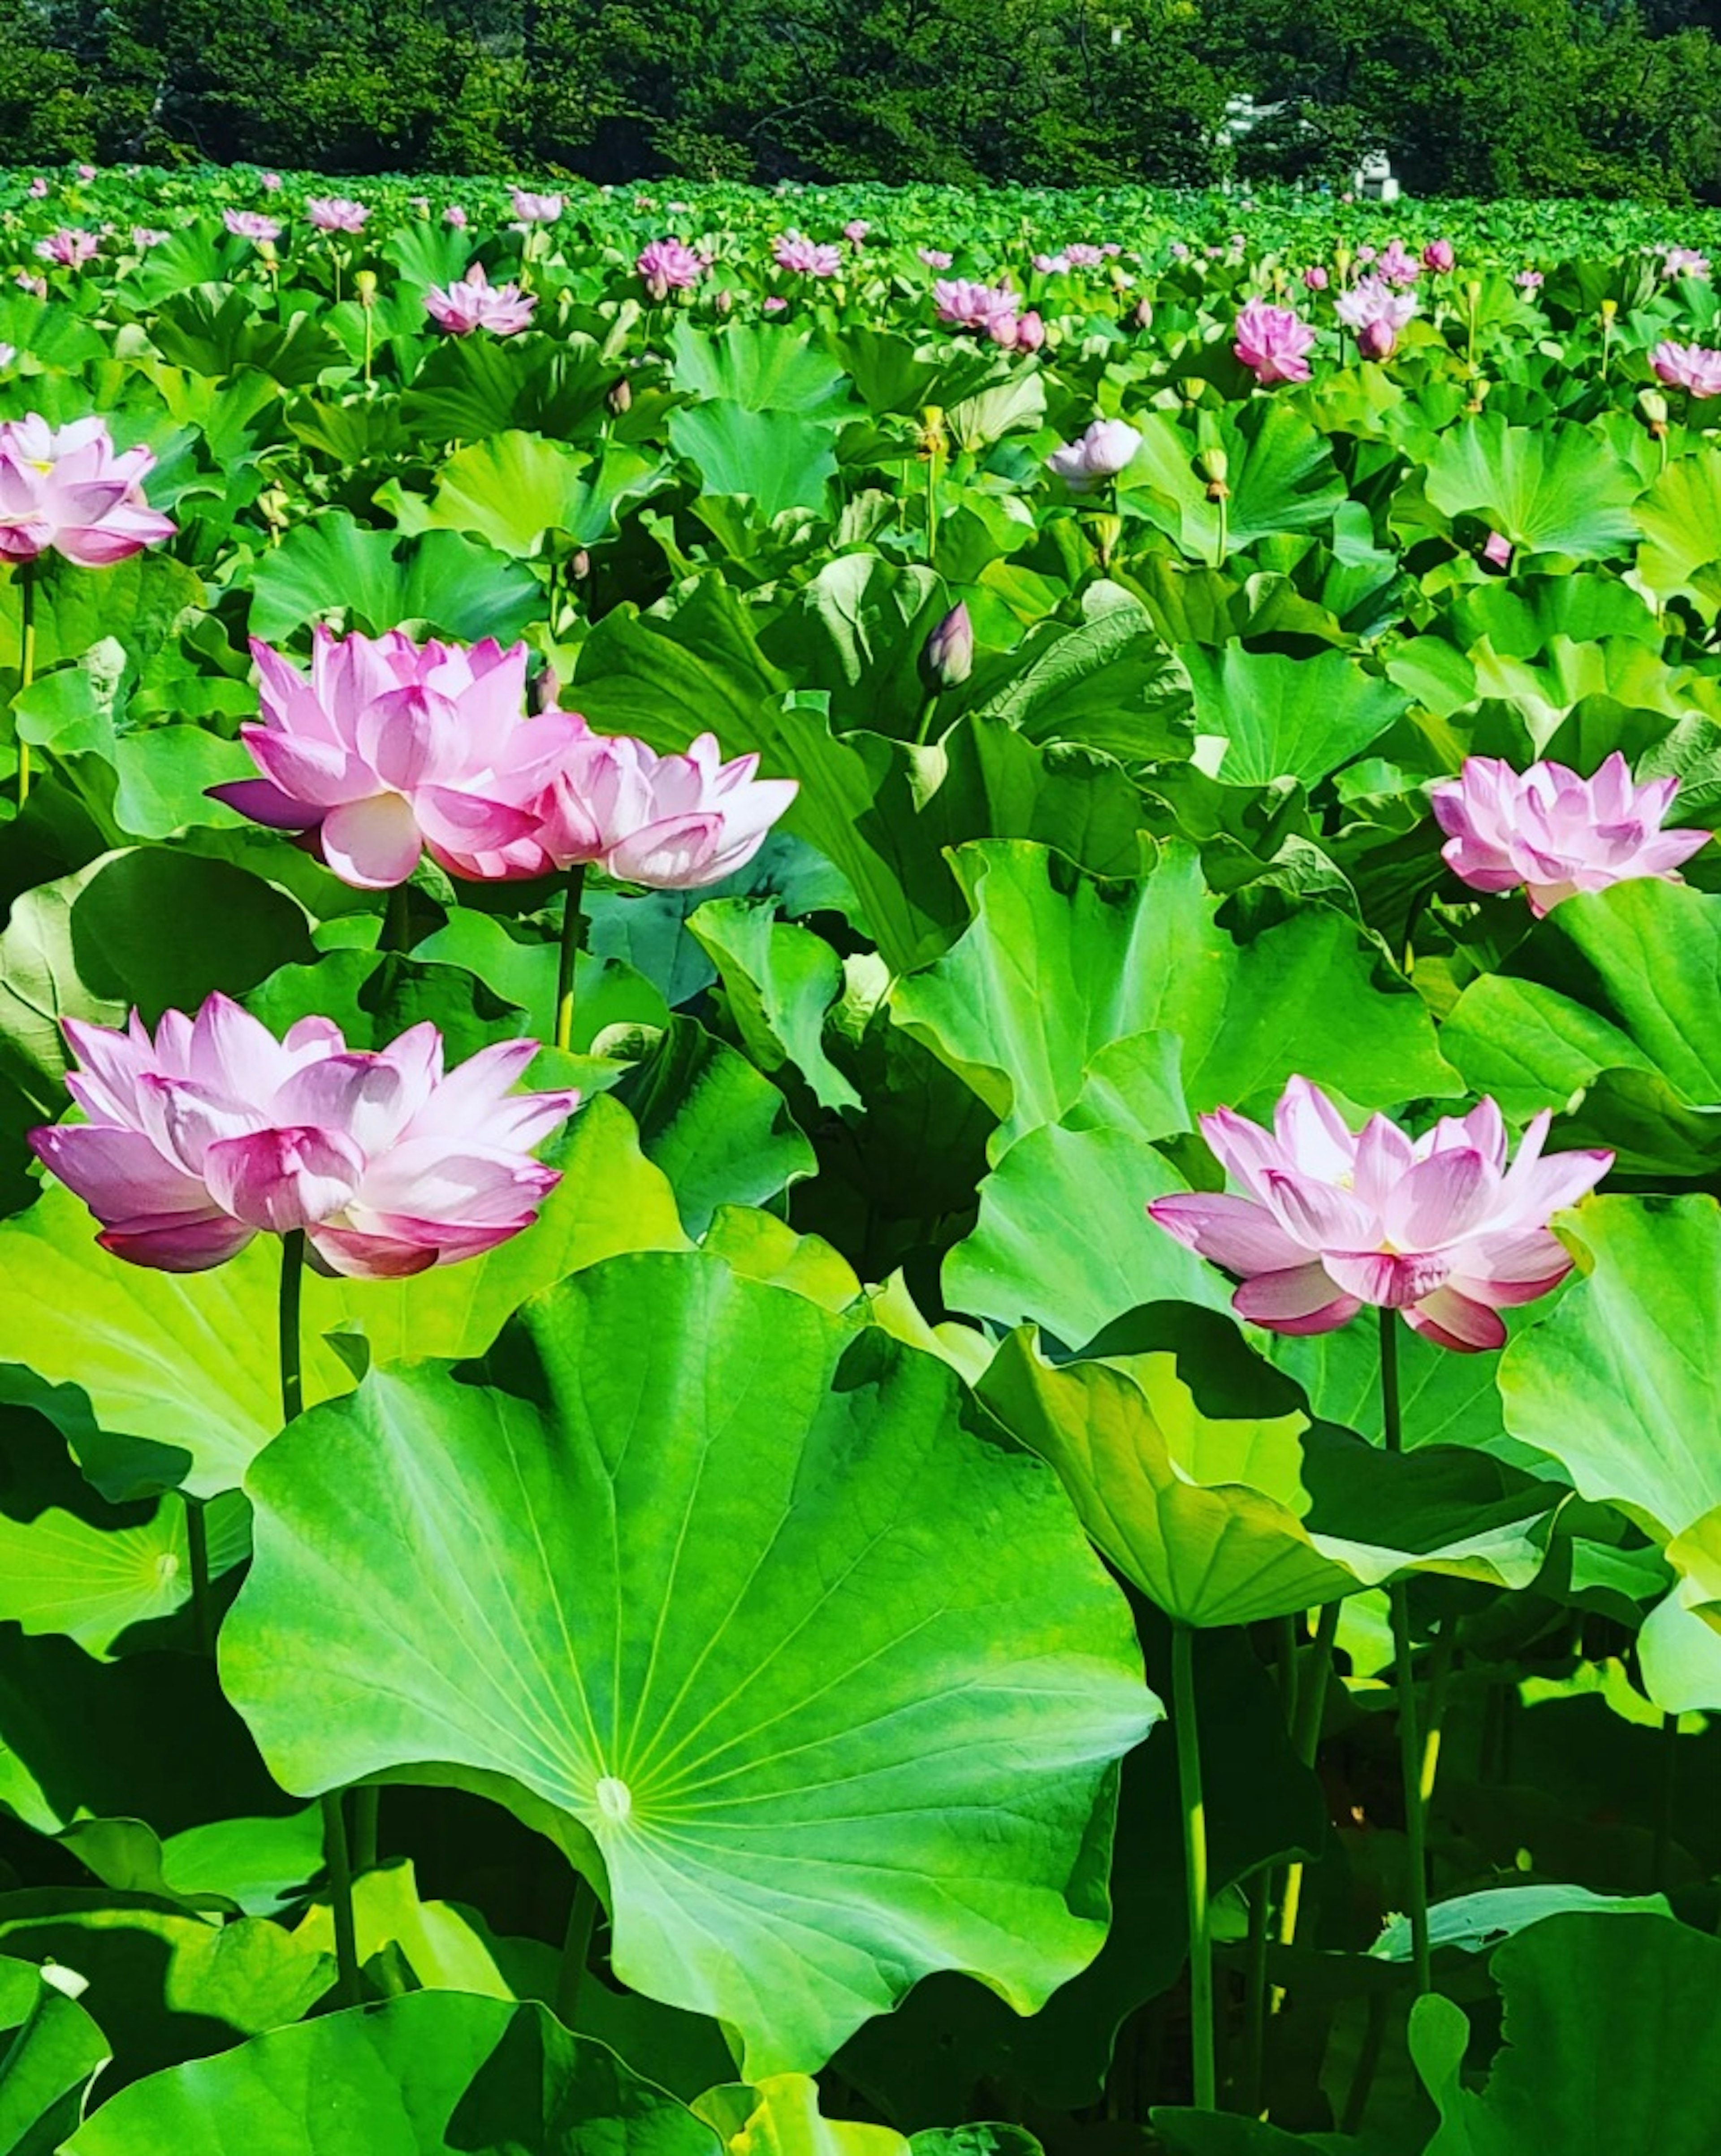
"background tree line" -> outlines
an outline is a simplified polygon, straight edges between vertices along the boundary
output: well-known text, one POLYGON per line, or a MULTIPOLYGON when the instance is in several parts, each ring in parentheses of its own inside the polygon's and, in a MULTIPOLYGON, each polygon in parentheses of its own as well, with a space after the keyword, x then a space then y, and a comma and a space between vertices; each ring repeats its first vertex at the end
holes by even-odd
POLYGON ((602 181, 680 174, 693 178, 1204 184, 1226 177, 1342 180, 1364 151, 1384 150, 1415 192, 1618 194, 1721 200, 1721 8, 1696 0, 0 0, 0 151, 9 162, 244 160, 344 172, 557 167, 602 181), (1245 95, 1275 109, 1245 139, 1227 139, 1226 102, 1245 95))

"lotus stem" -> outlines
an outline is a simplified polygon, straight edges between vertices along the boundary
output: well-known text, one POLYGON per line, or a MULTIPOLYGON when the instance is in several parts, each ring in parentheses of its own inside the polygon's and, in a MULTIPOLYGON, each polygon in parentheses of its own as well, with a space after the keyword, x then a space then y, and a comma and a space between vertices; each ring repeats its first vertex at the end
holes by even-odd
POLYGON ((325 1860, 328 1871, 336 1941, 338 1996, 343 2006, 357 2006, 362 2002, 352 1893, 352 1879, 344 1811, 344 1792, 338 1789, 326 1793, 320 1800, 323 1825, 325 1860))
POLYGON ((566 2027, 572 2029, 588 1961, 597 1916, 598 1899, 594 1888, 583 1872, 575 1872, 574 1894, 567 1928, 558 1974, 555 2005, 557 2014, 566 2027))
MULTIPOLYGON (((1419 1997, 1432 1990, 1426 1851, 1426 1810, 1422 1794, 1424 1763, 1416 1707, 1415 1668, 1407 1582, 1400 1578, 1389 1589, 1395 1652, 1395 1678, 1407 1852, 1407 1892, 1415 1987, 1419 1997)), ((1397 1351, 1396 1312, 1383 1306, 1380 1312, 1380 1377, 1385 1442, 1388 1452, 1402 1453, 1403 1438, 1397 1351)))
MULTIPOLYGON (((18 696, 22 698, 34 680, 36 639, 35 614, 36 562, 31 558, 22 562, 18 573, 21 604, 21 660, 18 696)), ((21 810, 28 798, 31 778, 30 747, 19 731, 17 736, 17 801, 21 810)))
POLYGON ((381 1787, 375 1784, 366 1784, 354 1790, 354 1825, 352 1843, 352 1868, 355 1876, 375 1869, 378 1861, 378 1840, 381 1787))
POLYGON ((300 1323, 305 1242, 304 1229, 295 1229, 282 1235, 279 1308, 279 1346, 280 1397, 284 1424, 292 1422, 303 1410, 303 1385, 300 1323))
POLYGON ((1184 1845, 1189 1914, 1193 2097, 1196 2107, 1210 2111, 1217 2107, 1214 2008, 1214 1966, 1209 1892, 1209 1863, 1194 1675, 1194 1629, 1178 1624, 1173 1633, 1173 1714, 1184 1845))
POLYGON ((585 864, 576 864, 568 873, 561 935, 557 994, 553 1028, 554 1045, 565 1051, 571 1050, 575 1007, 577 963, 584 928, 583 899, 585 864))
POLYGON ((215 1635, 208 1544, 207 1521, 203 1501, 187 1492, 183 1494, 189 1573, 195 1636, 199 1652, 212 1657, 215 1651, 215 1635))
MULTIPOLYGON (((1313 1767, 1318 1745, 1334 1640, 1343 1603, 1336 1600, 1323 1605, 1318 1616, 1308 1666, 1298 1686, 1296 1719, 1292 1734, 1293 1748, 1302 1766, 1313 1767)), ((1305 1868, 1300 1861, 1287 1866, 1280 1907, 1279 1943, 1287 1947, 1295 1943, 1305 1868)), ((1271 2011, 1277 2013, 1284 2003, 1284 1989, 1275 1987, 1271 2011)))
POLYGON ((388 894, 383 935, 383 948, 404 955, 410 952, 412 943, 409 886, 403 883, 391 887, 388 894))

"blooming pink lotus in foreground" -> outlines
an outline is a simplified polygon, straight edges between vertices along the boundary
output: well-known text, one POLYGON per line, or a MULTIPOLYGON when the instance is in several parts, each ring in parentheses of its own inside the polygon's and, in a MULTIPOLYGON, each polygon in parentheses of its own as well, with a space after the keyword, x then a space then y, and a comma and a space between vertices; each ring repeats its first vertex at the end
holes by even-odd
POLYGON ((0 559, 28 562, 50 549, 85 568, 110 566, 175 534, 172 520, 148 507, 141 484, 157 462, 152 452, 141 447, 117 453, 105 421, 95 416, 55 429, 39 414, 0 424, 0 559))
POLYGON ((521 224, 527 226, 553 223, 560 218, 564 207, 564 198, 561 193, 537 192, 511 186, 510 193, 515 218, 521 224))
POLYGON ((100 250, 97 235, 89 230, 66 227, 36 242, 33 251, 39 259, 76 270, 95 258, 100 250))
POLYGON ((65 1030, 82 1067, 66 1083, 89 1121, 33 1131, 30 1143, 48 1168, 88 1204, 102 1224, 101 1246, 131 1263, 178 1273, 207 1270, 237 1255, 257 1234, 305 1231, 313 1260, 325 1272, 367 1278, 397 1278, 483 1254, 528 1227, 560 1176, 529 1152, 573 1111, 580 1096, 571 1090, 516 1096, 511 1090, 537 1050, 530 1039, 491 1045, 445 1075, 443 1039, 433 1024, 417 1024, 379 1052, 351 1051, 331 1019, 306 1017, 282 1040, 219 993, 192 1018, 169 1009, 152 1035, 135 1012, 126 1031, 68 1020, 65 1030))
POLYGON ((1367 357, 1380 361, 1392 355, 1400 333, 1418 311, 1418 303, 1413 292, 1395 292, 1383 276, 1371 275, 1362 280, 1352 290, 1341 294, 1333 305, 1337 316, 1356 334, 1359 352, 1367 357))
POLYGON ((1654 348, 1650 356, 1652 368, 1663 384, 1684 389, 1695 398, 1708 398, 1721 395, 1721 352, 1694 344, 1685 346, 1665 339, 1654 348))
POLYGON ((534 874, 547 865, 539 850, 516 865, 503 851, 531 838, 539 822, 533 806, 584 731, 583 719, 559 711, 522 717, 527 651, 522 644, 505 653, 493 639, 465 649, 433 641, 421 647, 398 629, 375 639, 357 634, 338 641, 321 627, 315 632, 310 679, 265 643, 251 644, 261 675, 263 721, 240 730, 262 777, 213 788, 213 797, 268 827, 316 835, 316 850, 340 878, 359 889, 388 889, 408 879, 425 850, 449 872, 476 879, 534 874))
POLYGON ((650 242, 637 256, 634 266, 655 304, 663 304, 671 290, 691 290, 697 285, 708 266, 706 259, 676 236, 669 236, 650 242))
POLYGON ((1469 1352, 1501 1348, 1508 1337, 1498 1309, 1532 1301, 1559 1283, 1572 1260, 1546 1225, 1551 1215, 1589 1193, 1613 1163, 1611 1152, 1581 1151, 1543 1156, 1550 1116, 1545 1111, 1531 1121, 1511 1165, 1501 1112, 1492 1099, 1415 1140, 1383 1115, 1353 1134, 1328 1097, 1304 1078, 1292 1078, 1278 1105, 1271 1132, 1225 1108, 1200 1118, 1203 1135, 1236 1188, 1222 1194, 1186 1193, 1151 1201, 1148 1214, 1181 1242, 1241 1279, 1232 1301, 1238 1316, 1283 1334, 1308 1334, 1338 1329, 1366 1305, 1400 1310, 1411 1327, 1442 1347, 1469 1352))
POLYGON ((1639 878, 1678 881, 1677 867, 1700 850, 1712 834, 1705 830, 1661 829, 1680 783, 1672 776, 1636 785, 1623 755, 1615 751, 1589 780, 1562 764, 1541 761, 1520 775, 1502 759, 1467 757, 1458 778, 1433 786, 1430 794, 1436 820, 1449 836, 1442 855, 1466 884, 1492 894, 1523 886, 1533 912, 1539 917, 1567 897, 1639 878))
POLYGON ((1276 306, 1257 299, 1243 306, 1236 318, 1234 350, 1236 358, 1252 371, 1261 386, 1307 381, 1312 372, 1306 356, 1317 340, 1317 331, 1292 309, 1276 306))
POLYGON ((819 244, 792 230, 778 236, 773 244, 773 259, 777 267, 785 271, 817 278, 829 278, 839 274, 842 266, 841 251, 835 244, 819 244))
POLYGON ((352 199, 333 197, 312 198, 306 203, 306 213, 314 227, 322 231, 357 234, 362 231, 370 213, 367 206, 352 199))
POLYGON ((440 328, 451 334, 464 336, 481 329, 496 336, 516 335, 529 327, 537 299, 511 282, 491 285, 481 261, 472 264, 465 278, 445 287, 429 287, 425 296, 426 311, 440 328))
POLYGON ((223 223, 229 233, 256 243, 274 242, 280 238, 282 227, 277 219, 264 213, 245 210, 229 209, 223 213, 223 223))
POLYGON ((994 321, 1003 317, 1014 317, 1020 303, 1019 296, 1006 283, 994 286, 968 279, 939 280, 934 282, 932 295, 938 320, 948 326, 989 334, 994 321))
POLYGON ((1103 480, 1115 477, 1130 464, 1143 439, 1139 432, 1123 420, 1095 420, 1076 441, 1062 445, 1046 458, 1048 467, 1075 491, 1082 491, 1103 480))
POLYGON ((717 881, 747 864, 796 797, 797 781, 758 778, 759 757, 753 753, 724 762, 715 736, 700 735, 685 754, 659 754, 634 737, 587 734, 556 778, 543 803, 537 842, 557 867, 595 862, 615 879, 660 889, 690 889, 717 881))

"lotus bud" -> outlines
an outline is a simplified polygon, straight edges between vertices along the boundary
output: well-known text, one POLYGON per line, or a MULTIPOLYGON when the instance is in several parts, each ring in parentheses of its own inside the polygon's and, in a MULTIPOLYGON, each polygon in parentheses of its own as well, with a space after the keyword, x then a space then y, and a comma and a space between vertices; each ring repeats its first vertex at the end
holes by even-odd
POLYGON ((1334 264, 1340 284, 1347 282, 1354 259, 1351 249, 1348 246, 1341 244, 1334 249, 1334 264))
POLYGON ((1154 311, 1151 300, 1144 295, 1138 303, 1133 311, 1133 318, 1138 328, 1145 331, 1151 329, 1154 317, 1154 311))
POLYGON ((537 674, 532 687, 531 705, 534 713, 539 716, 558 708, 561 689, 560 678, 552 665, 547 663, 537 674))
POLYGON ((920 656, 919 669, 922 683, 929 695, 960 685, 970 677, 974 657, 974 635, 970 615, 965 603, 959 602, 940 620, 927 639, 920 656))
POLYGON ((633 399, 630 383, 624 376, 618 379, 611 387, 606 397, 606 403, 612 415, 620 417, 630 409, 633 399))
POLYGON ((1617 316, 1619 302, 1615 299, 1608 296, 1600 302, 1600 313, 1605 325, 1611 326, 1617 316))
POLYGON ((581 547, 571 557, 568 565, 569 578, 575 581, 583 581, 591 572, 590 556, 587 549, 581 547))
POLYGON ((378 280, 374 272, 362 269, 356 275, 355 286, 357 300, 362 308, 372 309, 376 304, 378 280))
POLYGON ((278 266, 279 257, 275 243, 271 239, 265 239, 257 243, 257 253, 266 266, 272 270, 278 266))
POLYGON ((1472 278, 1467 280, 1463 288, 1467 305, 1471 312, 1474 313, 1479 305, 1482 292, 1482 283, 1479 279, 1472 278))
POLYGON ((1659 389, 1647 388, 1639 393, 1637 402, 1648 426, 1648 430, 1652 439, 1662 439, 1667 435, 1669 413, 1667 401, 1659 389))
POLYGON ((263 490, 258 496, 258 508, 267 523, 277 529, 284 528, 290 520, 290 501, 285 490, 279 486, 272 486, 263 490))
POLYGON ((1228 476, 1228 454, 1223 448, 1214 446, 1202 449, 1195 459, 1196 469, 1207 482, 1207 500, 1216 502, 1229 499, 1228 476))
POLYGON ((1483 378, 1477 378, 1471 384, 1471 395, 1466 408, 1472 414, 1480 413, 1492 388, 1490 382, 1483 378))

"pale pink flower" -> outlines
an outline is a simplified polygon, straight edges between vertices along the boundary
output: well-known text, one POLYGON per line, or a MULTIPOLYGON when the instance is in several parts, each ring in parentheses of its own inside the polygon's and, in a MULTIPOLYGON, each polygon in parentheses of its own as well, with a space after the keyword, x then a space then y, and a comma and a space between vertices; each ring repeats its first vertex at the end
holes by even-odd
POLYGON ((1279 307, 1256 299, 1242 308, 1236 317, 1234 352, 1237 359, 1253 372, 1261 386, 1307 381, 1312 372, 1306 355, 1316 342, 1317 331, 1292 309, 1279 307))
POLYGON ((1307 266, 1302 274, 1302 281, 1307 289, 1313 291, 1325 290, 1330 284, 1330 273, 1324 265, 1317 264, 1307 266))
POLYGON ((532 807, 585 730, 582 719, 558 711, 523 717, 527 647, 503 651, 492 639, 467 648, 430 641, 421 647, 398 629, 375 639, 357 634, 337 640, 320 625, 315 632, 310 679, 266 643, 252 641, 261 678, 262 721, 240 729, 261 777, 212 788, 213 797, 270 828, 314 835, 314 848, 337 876, 355 887, 381 890, 408 880, 425 850, 450 873, 485 880, 534 872, 503 858, 505 849, 530 838, 538 821, 532 807))
POLYGON ((671 290, 688 290, 696 286, 707 265, 704 258, 679 238, 669 235, 650 242, 637 256, 634 266, 655 304, 663 304, 671 290))
POLYGON ((282 177, 278 173, 271 171, 263 172, 259 177, 259 184, 265 192, 272 193, 281 191, 283 184, 282 177))
POLYGON ((367 206, 349 198, 332 197, 311 198, 306 204, 306 213, 313 226, 321 231, 357 234, 362 231, 371 212, 367 206))
POLYGON ((1527 268, 1516 275, 1513 280, 1514 284, 1519 290, 1529 292, 1539 290, 1544 283, 1544 273, 1535 268, 1527 268))
POLYGON ((46 300, 49 290, 45 277, 36 275, 23 269, 14 271, 14 284, 28 295, 39 300, 46 300))
POLYGON ((529 328, 537 298, 511 282, 491 285, 481 261, 471 264, 464 280, 451 282, 448 287, 430 287, 425 295, 426 311, 440 328, 452 334, 463 336, 481 329, 496 336, 511 336, 529 328))
POLYGON ((1510 567, 1513 550, 1511 542, 1501 532, 1492 531, 1482 550, 1482 558, 1493 567, 1503 571, 1510 567))
POLYGON ((865 241, 871 229, 870 224, 866 220, 856 218, 847 222, 843 228, 843 236, 851 245, 858 247, 865 241))
POLYGON ((953 257, 952 254, 945 250, 925 247, 917 249, 917 258, 927 267, 938 270, 946 270, 952 266, 953 257))
POLYGON ((1139 432, 1123 420, 1095 420, 1076 441, 1061 445, 1046 458, 1047 466, 1074 491, 1084 491, 1103 480, 1115 477, 1130 464, 1143 439, 1139 432))
POLYGON ((1190 249, 1187 243, 1174 240, 1170 246, 1169 252, 1173 259, 1181 262, 1189 259, 1190 249))
POLYGON ((135 224, 130 232, 133 247, 141 254, 165 243, 170 236, 165 230, 135 224))
POLYGON ((33 250, 38 258, 68 268, 78 269, 95 258, 100 250, 97 236, 89 230, 64 227, 35 243, 33 250))
POLYGON ((1451 273, 1456 264, 1456 249, 1450 240, 1441 238, 1430 242, 1422 249, 1421 259, 1423 266, 1431 271, 1441 274, 1451 273))
POLYGON ((954 326, 986 334, 996 319, 1013 315, 1020 304, 1019 295, 1006 284, 994 287, 967 279, 940 280, 935 281, 932 293, 939 321, 954 326))
POLYGON ((762 310, 765 314, 773 315, 780 313, 786 310, 788 304, 787 299, 780 295, 773 295, 765 296, 762 303, 762 310))
POLYGON ((1650 354, 1651 366, 1659 379, 1667 386, 1683 388, 1696 398, 1712 398, 1721 394, 1721 352, 1696 345, 1682 346, 1672 341, 1662 341, 1650 354))
POLYGON ((445 1074, 442 1034, 429 1022, 414 1026, 381 1051, 351 1050, 332 1019, 307 1016, 279 1040, 257 1019, 218 993, 193 1018, 169 1009, 152 1034, 136 1012, 124 1031, 69 1020, 64 1031, 82 1065, 66 1083, 89 1121, 33 1131, 30 1142, 47 1168, 86 1203, 102 1224, 101 1246, 130 1263, 174 1272, 203 1271, 238 1255, 257 1235, 302 1232, 318 1270, 354 1277, 393 1279, 484 1254, 527 1228, 560 1177, 530 1152, 576 1109, 580 1096, 571 1090, 518 1095, 511 1090, 538 1050, 529 1038, 489 1046, 445 1074))
POLYGON ((1338 298, 1334 304, 1337 317, 1356 333, 1359 351, 1366 357, 1379 360, 1388 357, 1395 348, 1400 332, 1418 311, 1418 303, 1413 292, 1395 292, 1382 276, 1369 275, 1338 298))
POLYGON ((0 424, 0 559, 24 562, 51 550, 85 568, 110 566, 175 534, 172 520, 149 508, 141 483, 155 465, 156 456, 143 446, 117 453, 105 420, 91 416, 55 429, 40 415, 0 424))
POLYGON ((282 228, 279 221, 273 217, 259 212, 239 209, 229 209, 223 213, 223 222, 229 233, 256 243, 274 242, 280 239, 282 228))
POLYGON ((1045 346, 1045 332, 1042 319, 1036 311, 1030 310, 1018 315, 1014 313, 993 316, 986 330, 991 341, 1004 349, 1035 352, 1045 346))
POLYGON ((835 245, 816 244, 797 232, 790 231, 778 235, 773 243, 773 259, 781 270, 816 278, 827 278, 839 275, 842 265, 841 252, 835 245))
POLYGON ((1462 1118, 1447 1117, 1417 1140, 1379 1114, 1354 1134, 1320 1088, 1297 1076, 1286 1086, 1271 1132, 1225 1107, 1200 1118, 1203 1134, 1234 1188, 1224 1194, 1185 1193, 1151 1201, 1148 1213, 1176 1239, 1241 1280, 1232 1300, 1237 1315, 1274 1332, 1300 1336, 1338 1329, 1367 1306, 1400 1310, 1412 1327, 1440 1346, 1470 1353, 1503 1347, 1507 1336, 1498 1311, 1536 1299, 1563 1280, 1573 1260, 1547 1224, 1551 1216, 1585 1196, 1613 1164, 1611 1152, 1543 1153, 1551 1116, 1544 1111, 1531 1122, 1509 1166, 1507 1134, 1498 1105, 1487 1099, 1462 1118))
POLYGON ((470 222, 467 211, 460 203, 450 203, 443 213, 443 222, 453 229, 465 229, 470 222))
POLYGON ((537 192, 511 186, 510 195, 516 219, 523 226, 553 223, 560 218, 564 207, 564 198, 561 193, 537 192))
POLYGON ((1672 246, 1662 249, 1663 275, 1670 279, 1682 276, 1701 280, 1708 280, 1711 273, 1710 259, 1698 250, 1672 246))
POLYGON ((1101 266, 1106 258, 1106 250, 1092 244, 1077 242, 1069 244, 1062 251, 1069 265, 1073 268, 1090 268, 1101 266))
POLYGON ((1364 244, 1356 248, 1355 259, 1359 265, 1366 266, 1374 264, 1378 258, 1378 251, 1372 244, 1364 244))
POLYGON ((700 735, 685 754, 659 754, 635 737, 583 733, 541 800, 537 841, 548 863, 560 868, 593 861, 619 880, 662 889, 691 889, 718 881, 749 862, 799 792, 797 781, 758 778, 759 757, 750 754, 724 762, 715 735, 700 735))
POLYGON ((1678 882, 1677 869, 1709 839, 1708 830, 1661 828, 1680 786, 1675 776, 1635 784, 1624 756, 1615 751, 1589 780, 1562 764, 1540 761, 1520 775, 1502 759, 1467 757, 1458 778, 1440 783, 1430 790, 1434 814, 1448 838, 1442 855, 1463 881, 1477 890, 1495 894, 1523 886, 1532 911, 1539 917, 1568 897, 1638 878, 1678 882))
POLYGON ((1378 259, 1378 275, 1395 289, 1407 288, 1418 281, 1421 274, 1421 264, 1408 253, 1400 239, 1395 238, 1378 259))
POLYGON ((80 180, 87 183, 95 181, 97 176, 97 169, 95 166, 86 163, 80 163, 77 168, 78 175, 80 180))
POLYGON ((46 198, 49 192, 49 184, 46 177, 39 175, 30 180, 27 192, 32 198, 39 199, 46 198))
POLYGON ((1061 253, 1055 254, 1038 253, 1032 256, 1032 265, 1038 273, 1047 275, 1061 274, 1068 270, 1071 265, 1069 254, 1061 253))

